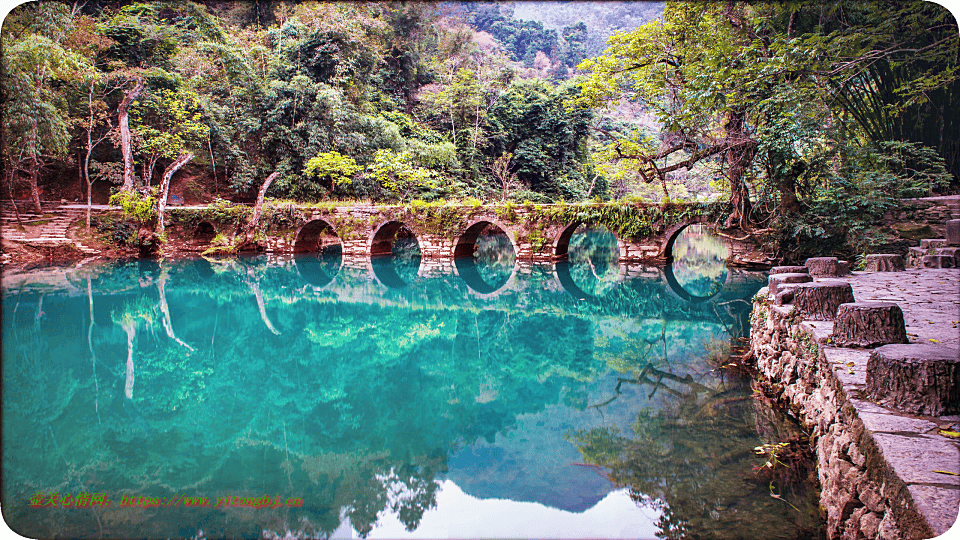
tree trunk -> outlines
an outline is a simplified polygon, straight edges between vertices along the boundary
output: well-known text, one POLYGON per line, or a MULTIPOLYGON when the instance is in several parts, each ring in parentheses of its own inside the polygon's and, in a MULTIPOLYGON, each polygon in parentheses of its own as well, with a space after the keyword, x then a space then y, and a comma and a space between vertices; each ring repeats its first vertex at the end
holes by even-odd
POLYGON ((33 164, 31 168, 30 183, 31 198, 34 204, 36 212, 42 216, 42 211, 38 185, 38 180, 40 164, 39 159, 34 155, 32 159, 33 164))
POLYGON ((262 293, 254 275, 252 269, 248 269, 246 282, 251 289, 255 296, 255 298, 261 318, 266 327, 275 335, 280 335, 280 332, 273 326, 266 313, 265 308, 265 304, 262 293))
POLYGON ((245 241, 248 240, 258 226, 261 216, 266 192, 272 183, 279 174, 279 172, 275 171, 269 175, 259 190, 258 195, 254 209, 253 215, 245 230, 245 241))
POLYGON ((813 279, 808 273, 781 273, 777 274, 771 274, 768 278, 768 290, 770 295, 776 295, 781 285, 788 284, 808 283, 813 281, 813 279))
POLYGON ((824 280, 824 281, 794 285, 792 290, 794 294, 793 304, 803 317, 813 320, 830 321, 834 320, 838 309, 841 304, 855 302, 850 283, 840 280, 824 280))
POLYGON ((133 101, 137 99, 145 88, 145 83, 143 78, 137 77, 135 87, 123 96, 124 97, 118 108, 118 120, 120 129, 121 141, 121 148, 123 156, 124 168, 123 183, 121 187, 121 192, 128 192, 133 190, 135 173, 128 117, 129 113, 129 108, 133 101))
POLYGON ((172 323, 169 308, 166 300, 165 287, 166 275, 161 275, 158 280, 159 306, 162 316, 162 325, 168 337, 191 352, 193 352, 194 348, 181 340, 176 336, 172 327, 172 323))
POLYGON ((814 257, 808 258, 805 262, 805 266, 810 274, 815 277, 838 277, 849 273, 848 263, 845 261, 841 261, 834 257, 814 257))
POLYGON ((194 158, 193 152, 188 152, 182 154, 172 163, 165 169, 163 174, 158 201, 158 219, 157 234, 163 234, 165 226, 165 211, 167 203, 170 182, 173 174, 194 158))
POLYGON ((804 266, 777 266, 770 269, 770 274, 797 273, 808 273, 808 269, 804 266))
POLYGON ((133 400, 133 393, 135 377, 135 368, 133 359, 134 341, 136 334, 136 326, 132 323, 127 323, 122 326, 126 333, 127 337, 127 347, 128 355, 126 364, 125 387, 125 398, 133 400))
POLYGON ((883 405, 892 407, 907 413, 934 416, 940 416, 960 413, 960 357, 957 350, 940 345, 926 344, 884 345, 871 352, 866 371, 866 394, 883 405))
POLYGON ((11 204, 12 204, 17 222, 21 228, 24 226, 16 202, 14 195, 13 186, 14 178, 13 165, 11 165, 11 170, 9 176, 9 180, 8 187, 11 204))
POLYGON ((903 344, 908 343, 902 310, 897 304, 890 302, 860 302, 841 304, 838 309, 831 338, 834 344, 841 347, 864 347, 869 348, 889 344, 903 344))
POLYGON ((731 111, 727 114, 726 135, 727 141, 730 147, 726 154, 726 158, 728 166, 728 179, 730 183, 730 201, 732 208, 731 214, 726 221, 725 226, 729 227, 738 226, 744 230, 749 223, 749 218, 752 208, 747 187, 745 181, 746 173, 749 168, 754 156, 756 145, 744 131, 746 113, 742 111, 731 111))

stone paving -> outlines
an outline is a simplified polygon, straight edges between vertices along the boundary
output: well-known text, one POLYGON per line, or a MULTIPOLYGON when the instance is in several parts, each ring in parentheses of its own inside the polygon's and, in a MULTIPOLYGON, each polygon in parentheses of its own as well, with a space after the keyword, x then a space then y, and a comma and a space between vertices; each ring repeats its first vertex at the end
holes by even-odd
MULTIPOLYGON (((842 383, 848 402, 871 435, 883 459, 871 465, 884 470, 882 474, 899 479, 908 494, 902 493, 895 497, 912 500, 914 508, 922 515, 937 534, 949 533, 960 539, 960 526, 957 522, 960 511, 960 440, 943 435, 941 430, 960 432, 960 416, 927 417, 905 414, 863 399, 869 350, 829 347, 829 337, 833 324, 829 321, 804 321, 801 326, 811 332, 821 347, 836 376, 842 383)), ((960 269, 914 269, 900 272, 858 272, 839 278, 851 283, 856 301, 895 301, 903 311, 908 337, 911 343, 937 343, 956 349, 960 348, 960 269)), ((776 306, 775 309, 789 309, 791 306, 776 306)))

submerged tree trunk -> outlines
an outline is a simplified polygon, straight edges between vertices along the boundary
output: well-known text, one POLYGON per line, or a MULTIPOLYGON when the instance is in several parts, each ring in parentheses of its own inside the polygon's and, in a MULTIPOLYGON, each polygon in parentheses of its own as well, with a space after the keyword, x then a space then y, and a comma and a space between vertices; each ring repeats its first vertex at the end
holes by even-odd
POLYGON ((262 293, 251 269, 247 271, 248 276, 247 283, 251 289, 255 296, 261 318, 267 328, 275 335, 280 335, 279 331, 275 329, 268 317, 265 310, 265 304, 262 293))
POLYGON ((191 151, 182 154, 164 170, 160 188, 160 193, 158 199, 158 217, 157 234, 163 234, 165 226, 165 211, 167 203, 170 182, 173 174, 193 159, 194 155, 191 151))
POLYGON ((133 392, 135 375, 133 358, 134 342, 136 334, 136 326, 131 321, 122 325, 126 333, 127 337, 127 346, 128 354, 126 366, 125 391, 125 395, 127 399, 133 399, 133 392))
POLYGON ((121 148, 123 156, 124 166, 123 183, 121 187, 121 192, 128 192, 133 190, 135 173, 128 117, 129 115, 129 108, 133 101, 137 99, 145 88, 145 83, 143 78, 137 77, 135 87, 123 96, 124 97, 118 108, 118 120, 120 129, 121 141, 121 148))
POLYGON ((172 323, 168 305, 166 300, 165 289, 165 282, 167 276, 162 274, 158 280, 159 305, 162 316, 162 325, 168 337, 191 352, 195 350, 194 348, 181 340, 176 336, 172 327, 172 323))

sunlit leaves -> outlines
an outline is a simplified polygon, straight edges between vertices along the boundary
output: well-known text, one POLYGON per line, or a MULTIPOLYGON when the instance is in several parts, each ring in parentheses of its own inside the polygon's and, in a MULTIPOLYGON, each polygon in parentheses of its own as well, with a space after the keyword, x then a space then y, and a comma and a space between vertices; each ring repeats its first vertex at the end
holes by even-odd
POLYGON ((389 149, 380 149, 374 155, 374 160, 367 168, 368 174, 372 176, 382 188, 403 201, 412 190, 419 188, 431 188, 436 187, 436 175, 431 171, 414 165, 409 154, 405 152, 398 153, 389 149))

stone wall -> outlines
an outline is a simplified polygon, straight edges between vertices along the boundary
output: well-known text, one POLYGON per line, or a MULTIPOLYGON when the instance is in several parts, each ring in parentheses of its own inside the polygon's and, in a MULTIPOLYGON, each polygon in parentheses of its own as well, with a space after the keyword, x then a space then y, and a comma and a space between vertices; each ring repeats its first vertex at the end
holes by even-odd
MULTIPOLYGON (((901 417, 893 419, 881 407, 858 398, 854 388, 858 380, 864 377, 868 352, 829 346, 827 336, 832 326, 830 322, 800 321, 789 306, 771 306, 764 288, 755 298, 751 324, 751 347, 762 381, 776 391, 801 421, 808 432, 819 462, 818 474, 822 489, 821 502, 827 516, 829 538, 880 538, 887 540, 930 538, 942 532, 931 526, 915 500, 922 487, 905 482, 890 463, 879 442, 884 437, 895 437, 902 433, 900 423, 912 421, 901 417)), ((922 432, 936 425, 917 418, 912 422, 930 424, 911 426, 910 432, 922 432)), ((915 442, 924 448, 925 440, 915 442)))

